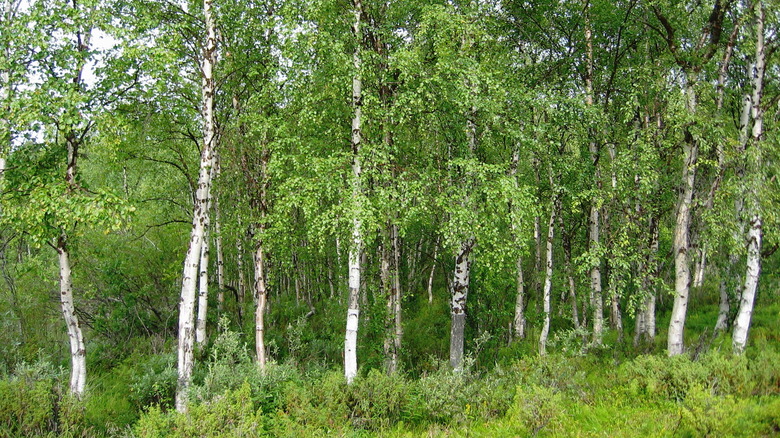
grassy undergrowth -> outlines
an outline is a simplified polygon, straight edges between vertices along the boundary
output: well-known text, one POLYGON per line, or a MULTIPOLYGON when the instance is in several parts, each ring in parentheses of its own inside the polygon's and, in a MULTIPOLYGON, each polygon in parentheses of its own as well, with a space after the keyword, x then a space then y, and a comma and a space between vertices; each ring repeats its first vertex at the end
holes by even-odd
MULTIPOLYGON (((180 415, 172 409, 176 378, 173 353, 151 354, 138 347, 114 366, 92 376, 89 391, 83 402, 67 397, 67 370, 42 361, 19 365, 0 380, 0 436, 132 436, 136 437, 265 436, 367 436, 390 437, 440 436, 464 437, 563 436, 770 436, 780 433, 780 304, 766 304, 758 310, 751 333, 751 345, 744 357, 731 355, 728 334, 714 336, 709 327, 713 310, 704 306, 691 315, 688 328, 689 355, 667 358, 663 353, 663 333, 656 344, 634 349, 630 344, 619 343, 614 333, 608 334, 604 347, 584 350, 576 348, 578 335, 560 330, 551 355, 541 358, 531 352, 531 340, 496 349, 491 367, 481 366, 471 357, 465 370, 454 373, 443 363, 428 358, 426 370, 389 375, 366 366, 352 385, 347 385, 337 367, 314 363, 304 364, 291 360, 283 364, 273 364, 263 373, 253 363, 249 351, 238 333, 224 327, 209 349, 202 352, 195 372, 189 413, 180 415)), ((172 345, 157 346, 157 351, 172 351, 172 345)))

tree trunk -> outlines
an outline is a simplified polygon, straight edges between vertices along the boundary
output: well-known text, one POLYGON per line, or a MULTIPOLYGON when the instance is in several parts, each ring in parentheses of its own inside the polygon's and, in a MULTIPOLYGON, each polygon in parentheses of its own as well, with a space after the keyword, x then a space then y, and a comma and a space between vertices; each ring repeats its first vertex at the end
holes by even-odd
POLYGON ((267 288, 265 276, 265 257, 262 238, 263 226, 261 225, 256 237, 257 240, 253 259, 254 263, 254 291, 256 304, 255 315, 255 350, 257 363, 261 370, 264 370, 266 366, 266 355, 264 337, 264 318, 267 301, 267 288))
POLYGON ((208 214, 208 195, 211 183, 211 169, 215 144, 214 91, 213 69, 216 62, 216 28, 213 12, 212 0, 204 0, 203 8, 207 37, 202 66, 203 80, 202 92, 204 125, 203 130, 203 145, 201 154, 198 184, 193 211, 192 227, 188 250, 184 262, 179 313, 178 336, 178 376, 176 396, 176 409, 180 412, 186 412, 189 387, 193 368, 194 313, 198 267, 208 214))
POLYGON ((239 233, 236 240, 236 247, 237 253, 236 258, 237 280, 237 304, 236 302, 237 315, 239 326, 243 326, 243 304, 245 300, 245 285, 243 261, 244 257, 243 237, 244 237, 243 229, 240 217, 238 219, 238 225, 239 233))
MULTIPOLYGON (((525 288, 522 265, 522 255, 519 251, 516 261, 516 278, 517 284, 514 316, 510 332, 510 340, 512 335, 520 339, 525 338, 525 324, 526 324, 524 312, 525 288)), ((521 240, 519 226, 514 215, 516 214, 515 207, 510 200, 509 205, 511 231, 516 245, 521 247, 521 240)), ((520 155, 519 147, 517 145, 513 151, 509 173, 512 178, 512 182, 515 189, 518 189, 517 171, 520 155)))
MULTIPOLYGON (((601 273, 600 221, 599 214, 600 202, 598 193, 591 198, 588 235, 589 243, 589 249, 594 257, 590 271, 590 295, 593 314, 593 343, 599 346, 602 342, 603 330, 603 307, 601 273)), ((587 106, 593 106, 594 102, 593 81, 593 52, 592 31, 589 16, 589 10, 585 10, 585 34, 587 58, 587 64, 585 81, 586 91, 585 101, 587 106)), ((592 138, 589 144, 589 149, 591 162, 594 167, 594 182, 597 189, 601 189, 601 178, 599 168, 599 144, 592 138)))
POLYGON ((395 372, 398 370, 402 338, 403 337, 402 314, 402 292, 400 278, 400 238, 397 224, 391 224, 391 239, 393 254, 393 279, 394 285, 393 290, 394 294, 393 303, 393 346, 392 367, 391 372, 395 372))
MULTIPOLYGON (((695 176, 698 157, 698 140, 686 129, 685 138, 683 144, 682 189, 679 196, 673 240, 673 250, 675 265, 675 296, 668 333, 667 348, 669 356, 682 354, 684 350, 684 326, 687 312, 690 284, 690 267, 688 253, 690 244, 689 238, 692 202, 695 183, 695 176)), ((696 114, 697 101, 695 92, 696 76, 693 72, 686 75, 686 108, 691 115, 696 114)))
MULTIPOLYGON (((225 280, 224 279, 224 262, 223 245, 221 225, 221 219, 219 205, 219 200, 216 192, 213 196, 214 208, 214 221, 215 241, 217 261, 217 276, 218 292, 217 296, 218 308, 218 314, 222 314, 224 303, 225 280)), ((215 176, 218 177, 220 173, 220 166, 219 157, 216 158, 216 165, 215 176)))
POLYGON ((749 230, 748 239, 747 268, 744 285, 740 302, 740 306, 734 324, 734 328, 732 340, 733 350, 739 354, 743 353, 747 343, 748 333, 750 327, 756 292, 758 284, 761 266, 762 220, 759 214, 752 217, 749 230))
POLYGON ((74 305, 69 251, 66 244, 66 236, 63 234, 58 238, 56 248, 58 254, 60 275, 60 298, 63 316, 66 323, 70 344, 72 368, 71 370, 70 393, 80 398, 84 392, 86 380, 86 354, 84 340, 74 305))
MULTIPOLYGON (((568 282, 568 290, 571 303, 572 321, 575 329, 579 329, 580 327, 579 315, 577 305, 576 287, 572 268, 571 257, 571 242, 570 237, 565 234, 563 217, 559 216, 562 237, 563 235, 563 244, 565 269, 568 282)), ((565 300, 561 300, 562 305, 565 300)))
POLYGON ((758 192, 762 188, 761 144, 763 133, 763 110, 761 106, 763 91, 765 68, 764 26, 765 12, 762 0, 757 0, 754 5, 755 9, 755 21, 756 43, 755 65, 752 71, 752 80, 753 92, 751 100, 751 113, 753 121, 750 143, 751 150, 748 150, 749 170, 747 177, 745 195, 750 221, 747 239, 747 266, 744 284, 740 300, 740 306, 735 320, 732 341, 733 348, 736 353, 742 354, 746 346, 761 268, 762 219, 759 201, 760 196, 758 192))
MULTIPOLYGON (((195 342, 199 345, 204 345, 207 339, 207 335, 206 331, 207 327, 208 299, 208 283, 209 279, 208 275, 210 248, 209 236, 210 220, 208 212, 204 219, 204 231, 199 264, 199 281, 195 342)), ((211 188, 209 187, 206 195, 207 211, 210 211, 211 201, 211 188)), ((215 161, 211 161, 211 179, 213 183, 215 172, 215 161)))
POLYGON ((516 338, 521 339, 525 339, 525 332, 526 320, 524 314, 525 285, 523 273, 522 260, 522 256, 518 256, 516 262, 516 277, 517 285, 514 316, 512 329, 516 338))
MULTIPOLYGON (((539 340, 539 354, 542 356, 546 355, 546 345, 550 328, 551 298, 553 267, 553 246, 555 222, 557 213, 560 207, 560 201, 557 193, 553 193, 552 196, 550 219, 548 225, 548 232, 546 248, 546 264, 545 279, 543 293, 543 301, 544 321, 539 340)), ((552 172, 550 168, 550 181, 552 190, 555 191, 555 187, 552 172)))
POLYGON ((657 272, 658 230, 658 221, 655 217, 651 217, 649 227, 650 242, 649 249, 640 269, 640 274, 642 277, 642 290, 646 297, 638 310, 637 308, 634 342, 636 347, 640 341, 652 342, 655 338, 656 327, 655 320, 655 310, 656 298, 655 281, 657 276, 657 272))
POLYGON ((348 255, 349 271, 349 293, 345 340, 344 369, 346 380, 348 384, 352 382, 357 373, 357 340, 359 320, 359 307, 361 276, 361 252, 363 245, 363 241, 360 216, 361 203, 361 170, 360 151, 362 134, 361 130, 362 100, 361 60, 360 56, 362 0, 353 0, 354 13, 353 34, 356 44, 353 56, 353 69, 352 99, 353 111, 351 142, 353 157, 352 168, 353 172, 352 179, 353 199, 352 240, 348 255))
POLYGON ((433 258, 431 269, 429 274, 427 286, 428 298, 428 302, 431 303, 433 302, 433 291, 432 293, 434 276, 436 268, 440 237, 437 235, 434 245, 433 258))
POLYGON ((451 303, 451 321, 450 348, 450 364, 453 369, 457 370, 461 370, 464 351, 465 306, 469 290, 470 274, 470 253, 475 243, 473 238, 462 241, 457 255, 455 261, 455 270, 452 288, 451 303))

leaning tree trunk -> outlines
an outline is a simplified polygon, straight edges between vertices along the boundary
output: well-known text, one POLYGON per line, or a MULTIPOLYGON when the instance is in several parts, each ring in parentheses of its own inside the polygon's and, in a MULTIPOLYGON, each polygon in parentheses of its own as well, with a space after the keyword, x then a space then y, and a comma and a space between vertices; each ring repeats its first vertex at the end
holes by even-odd
POLYGON ((352 169, 353 173, 352 178, 353 199, 352 240, 348 255, 349 271, 349 293, 345 340, 344 371, 347 383, 351 383, 357 373, 357 340, 359 321, 359 307, 361 276, 361 252, 363 245, 362 229, 360 216, 361 202, 361 170, 360 151, 362 134, 361 130, 362 98, 361 59, 360 55, 362 0, 353 0, 354 14, 353 33, 356 43, 353 59, 353 77, 352 96, 353 112, 351 142, 353 156, 352 169))
POLYGON ((71 273, 70 257, 66 242, 67 239, 64 233, 58 238, 56 248, 59 260, 60 280, 60 298, 63 316, 66 323, 70 344, 72 365, 70 385, 71 394, 80 397, 84 393, 86 378, 86 354, 84 340, 74 306, 71 273))
POLYGON ((215 88, 213 70, 216 60, 216 26, 213 14, 212 0, 204 0, 203 7, 207 36, 202 65, 203 82, 202 91, 204 125, 203 130, 203 145, 201 155, 198 183, 193 211, 192 227, 189 244, 183 267, 181 295, 179 307, 178 340, 178 361, 177 365, 178 375, 176 398, 176 409, 180 412, 186 412, 189 387, 193 368, 193 355, 196 289, 201 249, 204 239, 208 214, 208 196, 211 183, 211 169, 215 144, 214 95, 215 88))
POLYGON ((756 50, 752 81, 753 89, 751 113, 753 120, 750 144, 752 150, 748 150, 749 170, 745 183, 747 186, 745 191, 746 197, 745 203, 750 219, 747 241, 747 266, 744 284, 740 300, 740 306, 735 320, 732 341, 734 351, 739 354, 743 353, 746 346, 761 268, 762 218, 760 209, 758 192, 762 187, 761 168, 761 143, 763 135, 763 110, 761 106, 765 69, 764 24, 765 13, 762 0, 756 0, 755 9, 756 50))

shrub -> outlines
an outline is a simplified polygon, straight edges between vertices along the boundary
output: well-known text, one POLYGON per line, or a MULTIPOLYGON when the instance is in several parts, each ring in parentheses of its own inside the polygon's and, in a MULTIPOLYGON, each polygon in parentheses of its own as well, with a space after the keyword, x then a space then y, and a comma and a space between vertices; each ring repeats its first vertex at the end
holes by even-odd
POLYGON ((691 361, 687 356, 681 355, 671 357, 647 356, 638 357, 631 361, 624 363, 621 368, 622 377, 628 384, 629 390, 635 395, 641 395, 651 398, 658 398, 682 401, 690 389, 696 385, 707 386, 709 371, 701 362, 691 361))
POLYGON ((186 414, 181 414, 176 412, 164 413, 157 407, 153 407, 141 417, 134 430, 138 437, 148 437, 152 438, 165 437, 257 437, 265 435, 262 413, 254 409, 251 397, 251 390, 249 384, 245 383, 235 391, 227 391, 221 397, 216 397, 210 402, 191 406, 186 414))
POLYGON ((509 411, 508 416, 518 420, 534 435, 547 426, 552 422, 557 421, 559 417, 565 414, 565 400, 563 395, 556 389, 548 386, 534 385, 518 385, 513 404, 509 411))
POLYGON ((130 388, 130 399, 139 410, 155 405, 163 410, 171 409, 174 405, 175 396, 178 374, 175 368, 175 357, 173 353, 164 355, 154 355, 141 362, 137 367, 143 369, 142 373, 135 376, 132 380, 130 388))
POLYGON ((4 376, 0 383, 0 432, 6 436, 40 436, 50 434, 61 436, 84 436, 90 432, 86 424, 83 406, 81 402, 74 399, 67 393, 67 386, 62 383, 65 377, 62 370, 57 370, 50 364, 43 361, 32 364, 21 363, 16 369, 13 375, 4 376))

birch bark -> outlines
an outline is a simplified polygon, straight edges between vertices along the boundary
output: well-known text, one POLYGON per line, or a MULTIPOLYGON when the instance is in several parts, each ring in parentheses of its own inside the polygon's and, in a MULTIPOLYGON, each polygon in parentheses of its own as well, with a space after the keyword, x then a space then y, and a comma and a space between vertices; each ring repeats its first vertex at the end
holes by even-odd
POLYGON ((362 86, 360 49, 362 41, 361 25, 362 7, 362 0, 353 0, 354 14, 353 33, 355 40, 355 47, 353 57, 353 67, 352 100, 353 112, 351 142, 353 156, 352 167, 352 195, 354 207, 352 225, 352 243, 350 247, 348 256, 349 270, 349 293, 345 341, 344 370, 347 383, 351 383, 357 373, 357 340, 359 321, 359 307, 361 276, 361 253, 363 244, 360 214, 361 204, 361 169, 360 152, 362 135, 361 128, 362 106, 362 86))
POLYGON ((189 387, 193 368, 193 357, 195 306, 197 278, 201 249, 203 244, 208 214, 208 195, 211 183, 211 169, 215 144, 214 95, 215 89, 213 72, 216 61, 216 28, 212 0, 204 0, 203 9, 207 38, 204 50, 201 70, 203 75, 202 90, 203 140, 199 169, 198 183, 193 211, 192 227, 188 249, 184 262, 179 310, 177 361, 178 375, 176 397, 176 409, 180 412, 186 412, 189 387))
POLYGON ((552 280, 553 270, 553 248, 554 232, 556 216, 560 207, 560 200, 556 191, 553 179, 552 168, 550 168, 550 182, 553 192, 551 202, 551 208, 546 246, 546 260, 545 279, 543 293, 543 301, 544 321, 539 340, 539 354, 542 356, 546 355, 546 346, 550 327, 551 299, 552 280))
POLYGON ((750 142, 751 150, 748 156, 750 166, 746 181, 747 189, 745 193, 746 198, 745 203, 750 220, 747 238, 747 263, 745 278, 740 301, 740 305, 734 325, 732 344, 734 351, 739 354, 743 353, 746 346, 761 268, 762 218, 759 203, 759 196, 758 192, 761 187, 761 143, 763 135, 763 110, 761 106, 766 65, 765 60, 764 28, 765 12, 762 0, 756 0, 754 4, 756 43, 755 61, 751 79, 753 91, 751 98, 751 115, 753 119, 750 142))
MULTIPOLYGON (((204 219, 204 227, 199 264, 198 295, 196 325, 195 342, 199 345, 205 345, 207 338, 207 332, 208 294, 208 284, 209 280, 208 271, 209 266, 210 244, 209 240, 210 230, 210 215, 207 213, 204 219)), ((206 194, 207 212, 210 210, 211 202, 211 187, 209 186, 206 194)), ((210 178, 213 182, 215 165, 213 160, 216 156, 212 156, 211 171, 210 178)))
MULTIPOLYGON (((522 263, 522 255, 518 254, 516 261, 516 294, 514 314, 512 325, 512 335, 522 340, 525 336, 525 324, 526 324, 524 308, 525 292, 525 288, 522 263)), ((519 148, 515 147, 512 157, 510 168, 510 175, 512 179, 514 187, 518 189, 517 171, 519 160, 519 148)), ((515 242, 519 247, 520 241, 519 225, 514 217, 511 221, 511 230, 515 242)), ((510 200, 509 210, 511 215, 515 207, 510 200)))
MULTIPOLYGON (((86 354, 84 338, 74 304, 70 258, 70 254, 67 243, 69 234, 62 228, 55 246, 58 258, 60 277, 60 303, 67 330, 70 343, 71 359, 71 370, 70 393, 78 398, 82 397, 85 389, 86 381, 86 354)), ((67 158, 65 178, 68 196, 78 189, 77 176, 78 168, 77 164, 83 139, 86 131, 79 135, 74 125, 67 125, 65 135, 67 158)), ((82 76, 88 57, 90 43, 91 29, 79 30, 75 34, 77 51, 82 55, 75 68, 72 83, 75 92, 80 93, 83 85, 82 76)), ((71 6, 75 9, 79 9, 79 4, 74 0, 71 6)), ((4 159, 1 164, 5 166, 4 159)))
MULTIPOLYGON (((600 239, 600 220, 599 216, 600 202, 599 195, 595 194, 591 200, 590 214, 588 222, 589 226, 588 232, 589 246, 592 256, 590 274, 590 289, 591 305, 593 313, 593 343, 599 346, 602 342, 603 330, 603 306, 601 272, 600 239)), ((592 107, 594 103, 593 90, 593 53, 592 30, 589 15, 589 3, 588 8, 585 12, 585 32, 587 64, 585 81, 586 91, 586 105, 592 107)), ((599 157, 600 153, 598 143, 592 139, 589 143, 589 149, 591 161, 594 168, 594 184, 597 189, 601 189, 601 178, 599 168, 599 157)))

